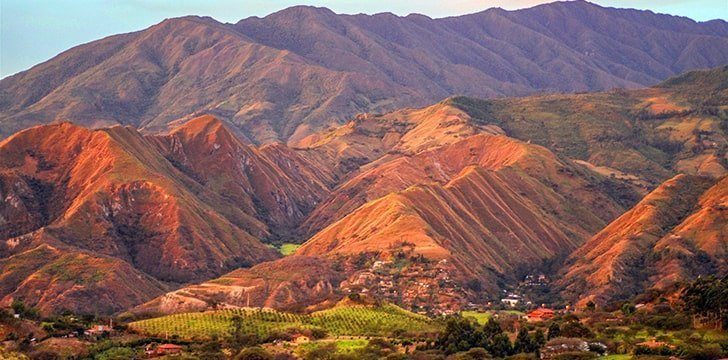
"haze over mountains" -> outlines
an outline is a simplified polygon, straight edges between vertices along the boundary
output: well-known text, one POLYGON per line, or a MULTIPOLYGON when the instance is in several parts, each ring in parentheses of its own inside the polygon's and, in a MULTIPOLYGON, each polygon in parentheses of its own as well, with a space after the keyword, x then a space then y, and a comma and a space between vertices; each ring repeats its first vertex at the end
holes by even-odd
POLYGON ((705 23, 643 11, 605 8, 583 1, 553 3, 516 11, 491 9, 475 14, 439 19, 416 15, 400 17, 391 14, 363 15, 338 15, 324 8, 292 7, 262 18, 247 18, 235 24, 222 24, 210 18, 189 17, 170 19, 142 31, 114 36, 76 47, 38 66, 0 81, 0 138, 30 126, 65 120, 92 127, 124 124, 152 131, 168 130, 171 122, 203 113, 211 113, 235 125, 252 142, 298 141, 361 112, 383 112, 403 107, 428 105, 455 93, 486 98, 529 94, 544 91, 593 91, 620 87, 633 88, 654 84, 670 76, 692 69, 714 67, 728 63, 728 23, 718 20, 705 23))

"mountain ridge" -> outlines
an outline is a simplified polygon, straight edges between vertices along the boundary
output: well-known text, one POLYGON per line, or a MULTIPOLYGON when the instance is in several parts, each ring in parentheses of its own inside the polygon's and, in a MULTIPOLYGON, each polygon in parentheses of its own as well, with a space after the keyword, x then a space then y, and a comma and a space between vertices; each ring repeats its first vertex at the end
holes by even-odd
POLYGON ((402 17, 390 14, 344 15, 322 9, 294 7, 263 17, 250 17, 233 24, 220 23, 211 18, 189 17, 168 19, 141 31, 113 36, 73 48, 44 63, 0 81, 0 136, 5 137, 29 125, 70 119, 95 128, 120 123, 156 132, 169 130, 168 123, 207 112, 231 122, 256 143, 297 141, 361 112, 383 112, 406 106, 421 106, 458 94, 480 97, 526 95, 541 91, 591 91, 619 87, 633 88, 653 84, 669 76, 692 69, 723 65, 728 59, 728 24, 723 21, 701 23, 635 10, 606 8, 586 2, 561 2, 516 11, 490 10, 462 16, 434 19, 416 15, 402 17), (115 89, 105 85, 111 82, 118 84, 115 89))

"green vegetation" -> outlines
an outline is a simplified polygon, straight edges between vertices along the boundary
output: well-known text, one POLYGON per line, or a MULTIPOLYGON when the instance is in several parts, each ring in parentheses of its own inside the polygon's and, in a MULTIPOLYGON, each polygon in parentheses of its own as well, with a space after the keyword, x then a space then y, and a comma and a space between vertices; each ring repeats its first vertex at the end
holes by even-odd
POLYGON ((684 290, 681 297, 685 304, 686 309, 693 314, 700 317, 703 321, 711 323, 718 328, 728 328, 728 276, 721 278, 712 276, 705 278, 699 278, 684 290))
POLYGON ((538 330, 531 335, 524 326, 518 333, 514 342, 512 343, 500 324, 493 318, 489 319, 485 324, 481 326, 471 319, 460 316, 452 316, 447 319, 445 327, 436 341, 434 347, 449 355, 473 350, 478 348, 483 349, 495 357, 504 357, 521 353, 537 353, 540 347, 544 345, 546 341, 542 330, 538 330))
POLYGON ((335 352, 339 354, 351 354, 368 346, 369 340, 363 339, 343 339, 345 340, 323 341, 312 342, 301 344, 297 349, 297 353, 303 356, 304 355, 315 351, 323 347, 328 347, 332 345, 336 348, 335 352))
POLYGON ((287 256, 292 254, 301 246, 300 244, 290 243, 283 243, 278 249, 281 254, 285 256, 287 256))
POLYGON ((240 332, 253 334, 260 338, 265 338, 277 333, 300 329, 317 329, 333 335, 382 336, 396 336, 406 334, 419 334, 436 332, 438 328, 437 324, 429 318, 412 313, 393 305, 385 305, 377 307, 359 306, 338 307, 305 315, 258 309, 231 309, 209 312, 177 314, 130 323, 130 327, 151 335, 173 335, 189 339, 230 335, 233 316, 241 317, 240 332))
POLYGON ((474 319, 477 323, 481 325, 485 325, 488 321, 488 320, 492 318, 492 313, 490 312, 468 311, 462 311, 461 314, 463 317, 468 318, 474 319))
POLYGON ((373 339, 369 340, 359 339, 348 340, 322 341, 309 343, 300 345, 296 350, 296 354, 301 358, 314 360, 325 359, 350 360, 371 359, 406 359, 407 357, 402 354, 398 354, 396 346, 390 341, 383 339, 373 339))

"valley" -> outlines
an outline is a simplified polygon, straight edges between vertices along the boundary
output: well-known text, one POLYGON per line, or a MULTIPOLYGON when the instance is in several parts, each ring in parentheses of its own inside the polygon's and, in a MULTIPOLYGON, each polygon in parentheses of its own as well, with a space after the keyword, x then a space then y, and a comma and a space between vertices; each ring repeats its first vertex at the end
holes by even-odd
POLYGON ((604 7, 579 0, 510 11, 496 8, 469 15, 433 19, 423 15, 344 15, 322 8, 295 6, 266 16, 225 23, 206 17, 169 18, 149 28, 82 44, 28 70, 0 80, 0 359, 119 359, 160 358, 221 359, 575 359, 712 360, 727 356, 728 178, 728 23, 722 20, 703 22, 645 11, 604 7))

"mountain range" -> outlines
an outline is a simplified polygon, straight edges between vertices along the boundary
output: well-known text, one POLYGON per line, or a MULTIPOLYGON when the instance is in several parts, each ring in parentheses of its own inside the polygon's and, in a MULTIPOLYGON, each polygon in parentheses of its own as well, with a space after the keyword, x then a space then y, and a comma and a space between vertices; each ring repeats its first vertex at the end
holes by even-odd
POLYGON ((495 8, 474 14, 437 19, 415 14, 403 17, 387 13, 372 15, 341 15, 327 9, 302 6, 289 8, 261 18, 246 18, 234 24, 221 23, 210 18, 188 17, 169 19, 144 30, 109 37, 73 48, 46 62, 0 81, 0 139, 28 127, 62 120, 94 128, 125 124, 150 132, 167 132, 178 123, 208 113, 230 123, 246 143, 293 142, 336 126, 360 112, 381 113, 405 107, 421 107, 454 95, 490 98, 548 92, 598 91, 617 87, 634 88, 655 84, 669 77, 693 69, 721 66, 728 62, 728 24, 723 19, 700 23, 688 19, 635 10, 607 8, 583 1, 554 2, 514 12, 495 8))
POLYGON ((488 100, 456 96, 425 107, 356 115, 344 123, 283 143, 254 145, 235 123, 209 114, 171 123, 168 131, 153 133, 122 125, 92 129, 66 122, 35 126, 16 133, 0 142, 0 302, 7 304, 18 298, 48 314, 69 310, 82 313, 167 313, 230 306, 261 306, 300 311, 325 307, 349 293, 365 293, 411 307, 443 312, 493 298, 530 269, 544 269, 564 259, 555 289, 566 301, 581 304, 590 300, 606 305, 645 293, 670 291, 696 275, 727 272, 726 185, 728 138, 728 66, 689 72, 649 88, 573 94, 552 94, 488 100), (293 255, 284 257, 272 248, 284 242, 303 243, 293 255))

